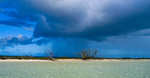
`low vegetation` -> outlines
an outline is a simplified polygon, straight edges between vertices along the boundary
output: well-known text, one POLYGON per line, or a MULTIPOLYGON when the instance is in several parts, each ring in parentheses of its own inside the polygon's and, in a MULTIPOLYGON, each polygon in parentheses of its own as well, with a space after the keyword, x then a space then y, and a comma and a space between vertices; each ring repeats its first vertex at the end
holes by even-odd
POLYGON ((2 60, 9 59, 21 59, 19 60, 24 59, 48 59, 45 57, 38 57, 26 56, 0 56, 0 59, 4 59, 2 60))

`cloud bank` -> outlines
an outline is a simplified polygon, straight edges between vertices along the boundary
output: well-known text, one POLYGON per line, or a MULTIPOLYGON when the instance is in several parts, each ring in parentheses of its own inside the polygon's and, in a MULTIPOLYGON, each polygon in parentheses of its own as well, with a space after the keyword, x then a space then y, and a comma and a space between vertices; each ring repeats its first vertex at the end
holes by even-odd
MULTIPOLYGON (((40 36, 47 37, 73 37, 84 38, 86 39, 99 41, 103 40, 108 37, 122 35, 141 30, 148 28, 150 28, 149 19, 150 21, 150 10, 149 12, 150 5, 150 1, 144 0, 125 0, 114 0, 116 1, 108 0, 91 0, 93 1, 87 0, 83 0, 85 1, 79 0, 29 0, 16 0, 16 2, 12 2, 13 1, 7 0, 6 0, 7 4, 11 2, 14 4, 11 4, 12 6, 18 10, 18 11, 22 16, 24 18, 23 16, 29 16, 27 15, 33 16, 30 18, 37 22, 37 25, 34 32, 34 36, 37 37, 42 37, 40 36), (14 5, 17 4, 19 5, 14 5)), ((14 17, 18 17, 20 16, 16 16, 14 17)))
POLYGON ((39 17, 39 21, 35 29, 34 34, 35 36, 54 37, 76 37, 88 39, 93 40, 97 40, 99 41, 105 39, 106 37, 117 36, 127 34, 131 32, 133 32, 145 29, 150 27, 149 25, 150 15, 149 6, 150 8, 150 1, 143 1, 139 0, 135 1, 127 0, 129 1, 118 0, 114 1, 110 0, 100 0, 102 1, 96 0, 92 1, 86 0, 85 1, 79 0, 69 0, 71 1, 65 0, 57 0, 59 1, 53 0, 30 0, 32 1, 27 1, 25 2, 30 3, 35 11, 40 13, 39 17))

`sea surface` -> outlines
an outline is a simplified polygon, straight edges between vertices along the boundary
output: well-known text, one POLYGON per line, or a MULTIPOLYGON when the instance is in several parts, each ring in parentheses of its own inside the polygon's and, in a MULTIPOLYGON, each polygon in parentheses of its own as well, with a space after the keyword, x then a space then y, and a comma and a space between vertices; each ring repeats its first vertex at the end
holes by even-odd
POLYGON ((0 78, 150 78, 150 62, 149 60, 145 61, 139 60, 135 60, 130 61, 85 61, 77 62, 79 61, 73 62, 0 62, 0 78))

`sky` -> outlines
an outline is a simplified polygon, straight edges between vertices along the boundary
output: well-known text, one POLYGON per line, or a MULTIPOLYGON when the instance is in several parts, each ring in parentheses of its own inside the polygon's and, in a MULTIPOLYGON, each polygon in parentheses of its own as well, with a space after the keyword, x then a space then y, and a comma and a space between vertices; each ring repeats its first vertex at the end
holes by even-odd
POLYGON ((134 58, 150 58, 150 16, 150 0, 0 0, 0 55, 15 56, 46 56, 48 50, 54 52, 54 56, 59 57, 74 57, 78 56, 77 53, 84 49, 92 48, 94 49, 98 49, 99 53, 96 57, 119 58, 123 58, 127 57, 134 58))

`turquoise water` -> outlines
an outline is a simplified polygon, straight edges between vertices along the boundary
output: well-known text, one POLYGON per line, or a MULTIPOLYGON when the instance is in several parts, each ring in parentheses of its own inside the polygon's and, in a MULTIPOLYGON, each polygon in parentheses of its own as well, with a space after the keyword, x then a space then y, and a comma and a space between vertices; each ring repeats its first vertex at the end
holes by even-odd
POLYGON ((0 62, 0 78, 150 78, 150 61, 120 61, 122 62, 117 61, 107 62, 102 61, 92 62, 84 61, 86 62, 0 62))

